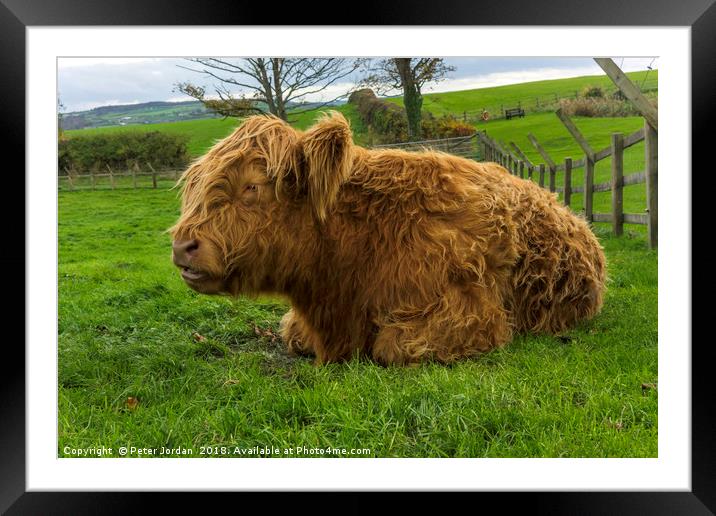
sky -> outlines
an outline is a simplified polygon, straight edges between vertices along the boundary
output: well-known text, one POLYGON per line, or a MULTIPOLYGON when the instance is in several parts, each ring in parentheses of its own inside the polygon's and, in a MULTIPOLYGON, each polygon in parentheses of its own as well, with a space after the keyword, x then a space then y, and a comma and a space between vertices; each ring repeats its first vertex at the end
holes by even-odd
MULTIPOLYGON (((192 99, 174 90, 177 82, 187 82, 206 87, 208 93, 213 92, 213 86, 219 82, 209 76, 182 68, 193 65, 185 59, 179 58, 58 58, 58 93, 65 112, 81 111, 107 105, 130 104, 153 101, 184 101, 192 99)), ((591 58, 559 57, 476 57, 472 58, 445 58, 446 63, 456 68, 445 80, 424 86, 423 93, 463 90, 541 80, 574 77, 584 75, 603 75, 602 71, 591 58)), ((658 69, 658 59, 653 57, 637 58, 612 57, 624 71, 646 70, 648 66, 658 69)), ((320 94, 305 97, 310 101, 321 101, 341 95, 353 87, 358 77, 348 77, 339 83, 334 84, 320 94)), ((231 92, 239 95, 243 92, 237 87, 231 92)))

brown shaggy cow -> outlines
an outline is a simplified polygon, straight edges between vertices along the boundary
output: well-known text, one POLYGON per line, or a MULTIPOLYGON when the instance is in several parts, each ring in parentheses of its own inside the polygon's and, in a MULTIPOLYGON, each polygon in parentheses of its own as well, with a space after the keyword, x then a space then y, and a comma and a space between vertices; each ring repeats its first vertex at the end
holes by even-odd
POLYGON ((600 311, 605 285, 605 259, 601 247, 585 221, 557 202, 555 196, 529 181, 517 178, 495 163, 480 163, 437 152, 412 153, 395 150, 369 150, 353 145, 349 124, 335 111, 303 133, 274 117, 253 116, 189 167, 183 176, 182 216, 172 230, 174 260, 188 286, 205 294, 280 293, 288 297, 293 308, 282 318, 281 335, 292 352, 315 355, 318 363, 347 360, 356 355, 368 356, 383 364, 408 364, 423 360, 452 361, 505 345, 516 331, 558 333, 600 311))

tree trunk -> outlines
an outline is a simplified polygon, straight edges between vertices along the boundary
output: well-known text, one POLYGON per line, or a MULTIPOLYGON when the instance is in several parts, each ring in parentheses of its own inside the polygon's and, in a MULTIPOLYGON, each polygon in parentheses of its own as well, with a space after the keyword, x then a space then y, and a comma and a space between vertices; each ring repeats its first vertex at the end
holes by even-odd
POLYGON ((420 139, 421 135, 421 111, 423 100, 419 86, 416 82, 411 65, 411 58, 396 58, 395 63, 403 85, 404 102, 408 123, 409 140, 414 141, 420 139))
POLYGON ((280 116, 276 105, 274 99, 271 82, 269 78, 263 58, 257 58, 257 64, 259 73, 257 78, 259 81, 266 95, 266 101, 269 112, 277 116, 280 116))
POLYGON ((281 81, 282 69, 281 71, 283 59, 279 58, 271 58, 273 72, 274 88, 274 92, 276 104, 276 113, 281 119, 287 121, 287 116, 284 99, 283 98, 283 89, 281 81))

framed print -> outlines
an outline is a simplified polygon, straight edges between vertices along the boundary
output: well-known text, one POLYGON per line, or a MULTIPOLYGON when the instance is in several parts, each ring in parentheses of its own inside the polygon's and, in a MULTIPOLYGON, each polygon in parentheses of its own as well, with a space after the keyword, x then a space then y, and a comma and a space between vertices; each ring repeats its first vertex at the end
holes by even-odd
MULTIPOLYGON (((24 269, 24 349, 15 343, 4 361, 1 509, 9 514, 39 513, 58 507, 71 514, 111 504, 116 513, 139 508, 139 491, 350 491, 355 507, 366 507, 372 491, 461 491, 490 497, 510 508, 524 502, 544 513, 629 512, 708 514, 716 509, 712 401, 704 342, 692 338, 692 170, 707 153, 716 11, 709 1, 678 5, 521 6, 516 1, 476 9, 463 3, 430 14, 392 9, 374 18, 358 14, 356 25, 263 25, 260 13, 219 16, 189 4, 111 11, 74 2, 60 9, 45 3, 2 0, 3 107, 8 153, 24 156, 25 176, 6 174, 24 224, 7 224, 6 280, 19 282, 24 269), (555 327, 549 337, 511 337, 499 342, 497 322, 504 310, 481 311, 499 288, 497 279, 475 308, 429 333, 422 322, 449 304, 384 314, 368 301, 410 296, 429 288, 401 266, 415 256, 415 241, 375 260, 370 273, 391 269, 414 294, 396 293, 389 274, 380 283, 384 286, 331 293, 336 283, 368 285, 354 264, 368 260, 379 239, 343 254, 335 248, 318 259, 298 240, 285 264, 265 249, 267 223, 207 236, 212 195, 228 195, 240 221, 285 195, 291 207, 305 199, 306 222, 281 236, 283 244, 325 220, 362 152, 410 160, 402 143, 412 139, 420 148, 456 139, 507 175, 500 182, 531 180, 537 197, 548 192, 588 220, 599 240, 564 269, 588 294, 563 303, 543 318, 602 313, 575 330, 555 327), (440 69, 466 69, 468 60, 490 59, 492 87, 561 77, 554 63, 511 69, 505 63, 573 59, 596 70, 596 78, 570 84, 571 91, 526 94, 446 108, 448 87, 422 98, 433 114, 388 136, 377 129, 396 126, 367 114, 407 108, 410 100, 394 88, 386 94, 403 100, 365 107, 379 98, 357 98, 339 87, 380 78, 378 58, 424 55, 437 83, 440 69), (308 94, 318 83, 292 84, 286 95, 291 125, 262 125, 266 120, 288 119, 274 85, 261 90, 261 68, 304 69, 295 81, 335 65, 323 96, 308 94), (326 351, 327 327, 363 328, 366 356, 352 360, 326 351), (209 260, 252 254, 271 266, 252 277, 230 264, 214 290, 208 279, 219 277, 209 260), (300 305, 290 289, 332 256, 343 274, 320 269, 329 280, 300 305), (282 285, 293 309, 283 299, 263 298, 227 303, 203 294, 245 292, 250 285, 282 285), (598 110, 638 106, 609 127, 594 117, 585 122, 584 104, 598 110), (475 358, 468 349, 462 357, 453 343, 494 327, 477 349, 501 348, 475 358), (111 151, 114 162, 85 157, 81 142, 96 134, 111 151), (258 70, 251 89, 242 80, 215 85, 241 66, 240 57, 258 70), (231 117, 270 112, 275 118, 257 117, 247 143, 231 117), (323 103, 340 113, 298 121, 300 109, 323 103), (174 91, 144 98, 152 78, 165 74, 174 91), (176 136, 166 124, 190 122, 202 141, 176 136), (210 182, 208 170, 221 164, 223 191, 210 182), (391 328, 390 346, 378 354, 377 335, 391 328), (320 312, 332 321, 323 328, 306 314, 320 312), (469 334, 455 333, 467 321, 480 320, 469 334), (267 163, 258 176, 246 155, 267 163), (279 280, 281 271, 295 265, 301 273, 279 280), (358 66, 373 67, 359 80, 350 75, 358 66), (301 354, 309 340, 317 365, 301 354), (361 292, 364 318, 351 308, 361 292), (419 347, 431 358, 411 364, 419 347), (120 105, 142 106, 132 112, 111 112, 120 105), (607 65, 594 58, 613 56, 611 80, 607 65), (570 151, 560 152, 555 141, 569 141, 570 151), (657 156, 661 157, 661 181, 657 182, 657 156)), ((460 217, 458 236, 469 226, 495 223, 497 211, 479 221, 460 217)), ((371 196, 365 220, 388 220, 371 196)), ((486 86, 466 76, 455 91, 486 86)), ((502 270, 491 253, 477 268, 502 270)), ((570 281, 564 272, 549 288, 556 291, 570 281)), ((353 200, 351 224, 358 224, 360 201, 353 200)), ((506 294, 511 310, 520 303, 518 294, 506 294)))

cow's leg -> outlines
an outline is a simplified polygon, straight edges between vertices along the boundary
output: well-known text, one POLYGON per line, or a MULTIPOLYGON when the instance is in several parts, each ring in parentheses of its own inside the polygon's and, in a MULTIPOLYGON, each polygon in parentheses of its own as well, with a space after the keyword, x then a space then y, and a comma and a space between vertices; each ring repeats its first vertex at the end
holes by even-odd
POLYGON ((512 326, 509 315, 498 294, 486 287, 480 287, 467 292, 461 289, 450 289, 432 305, 423 309, 395 310, 379 323, 380 328, 371 353, 374 360, 385 365, 407 365, 423 361, 434 360, 440 362, 449 362, 491 350, 508 342, 512 336, 512 326))

